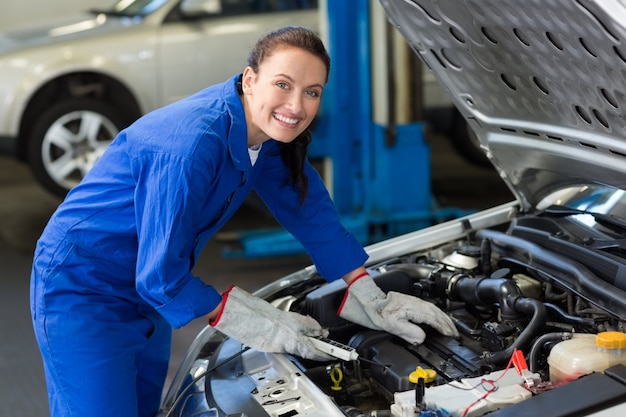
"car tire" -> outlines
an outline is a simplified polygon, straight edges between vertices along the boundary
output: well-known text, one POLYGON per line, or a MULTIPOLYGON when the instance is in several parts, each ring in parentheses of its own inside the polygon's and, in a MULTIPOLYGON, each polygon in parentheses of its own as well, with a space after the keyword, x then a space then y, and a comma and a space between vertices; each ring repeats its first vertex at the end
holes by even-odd
POLYGON ((450 133, 450 140, 453 147, 466 161, 479 166, 488 167, 492 167, 491 163, 480 147, 477 137, 467 122, 459 112, 455 110, 452 127, 450 133))
POLYGON ((115 108, 106 103, 87 98, 71 98, 54 103, 34 121, 28 137, 28 163, 35 177, 47 190, 61 197, 65 196, 69 190, 81 180, 108 146, 120 130, 126 126, 124 119, 115 108))

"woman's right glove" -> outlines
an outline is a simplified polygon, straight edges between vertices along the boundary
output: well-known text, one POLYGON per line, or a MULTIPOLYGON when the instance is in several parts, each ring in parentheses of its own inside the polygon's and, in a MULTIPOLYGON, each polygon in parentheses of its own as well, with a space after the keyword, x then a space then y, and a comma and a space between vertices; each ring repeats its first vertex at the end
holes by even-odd
POLYGON ((316 349, 308 337, 328 336, 328 332, 322 328, 318 322, 310 317, 287 311, 279 310, 266 301, 252 295, 237 287, 233 287, 223 294, 222 308, 217 317, 209 323, 222 333, 237 340, 243 344, 262 352, 289 353, 301 357, 316 360, 328 360, 332 358, 316 349))
POLYGON ((421 344, 425 338, 425 333, 416 323, 425 323, 446 336, 458 337, 458 332, 451 318, 433 304, 413 296, 391 291, 385 294, 368 274, 364 273, 351 282, 346 290, 343 301, 338 311, 339 316, 352 322, 374 330, 382 330, 400 337, 412 344, 421 344))

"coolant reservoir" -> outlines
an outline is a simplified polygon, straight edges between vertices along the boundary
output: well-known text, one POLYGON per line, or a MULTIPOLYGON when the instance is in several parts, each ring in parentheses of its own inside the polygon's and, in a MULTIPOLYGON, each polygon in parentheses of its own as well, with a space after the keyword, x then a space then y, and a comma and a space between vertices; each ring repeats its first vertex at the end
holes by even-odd
POLYGON ((618 332, 603 332, 596 335, 580 334, 571 339, 559 343, 552 348, 548 358, 550 381, 556 383, 568 382, 593 372, 601 372, 612 366, 619 364, 626 364, 626 333, 618 332))

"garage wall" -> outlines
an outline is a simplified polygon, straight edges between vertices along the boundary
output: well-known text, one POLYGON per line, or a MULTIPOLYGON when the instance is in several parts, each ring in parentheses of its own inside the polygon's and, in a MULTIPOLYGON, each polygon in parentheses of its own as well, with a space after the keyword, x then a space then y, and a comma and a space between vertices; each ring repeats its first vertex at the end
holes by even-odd
POLYGON ((48 0, 23 0, 19 1, 3 1, 0 16, 0 31, 13 28, 18 28, 21 26, 28 26, 52 16, 57 16, 61 17, 94 7, 104 7, 115 3, 115 0, 56 0, 52 1, 48 0))

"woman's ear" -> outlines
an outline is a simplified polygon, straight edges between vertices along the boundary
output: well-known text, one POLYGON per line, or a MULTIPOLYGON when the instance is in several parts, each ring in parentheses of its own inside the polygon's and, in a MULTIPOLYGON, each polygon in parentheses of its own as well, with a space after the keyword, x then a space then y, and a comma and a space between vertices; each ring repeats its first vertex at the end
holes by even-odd
POLYGON ((250 94, 251 90, 252 84, 256 77, 256 74, 252 68, 253 67, 247 66, 244 71, 242 77, 242 89, 244 94, 250 94))

